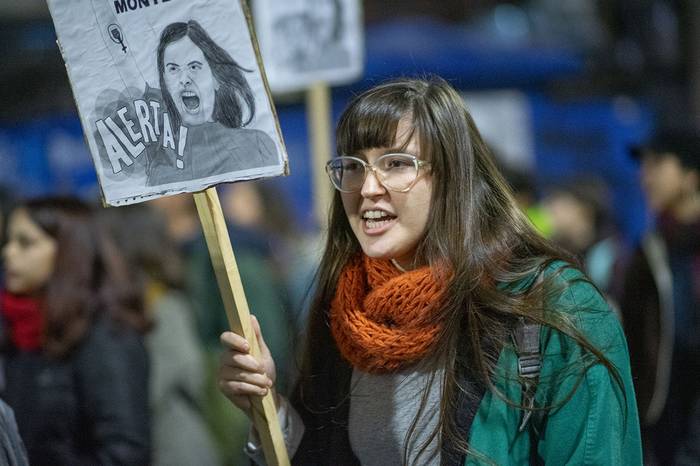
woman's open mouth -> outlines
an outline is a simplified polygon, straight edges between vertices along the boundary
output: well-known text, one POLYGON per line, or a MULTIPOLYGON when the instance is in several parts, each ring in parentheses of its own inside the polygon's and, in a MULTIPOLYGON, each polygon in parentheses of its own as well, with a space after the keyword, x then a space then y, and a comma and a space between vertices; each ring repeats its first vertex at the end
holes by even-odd
POLYGON ((182 92, 180 95, 185 109, 188 113, 195 113, 199 110, 200 104, 200 98, 196 93, 192 91, 187 90, 182 92))
POLYGON ((363 213, 362 218, 363 228, 366 234, 378 234, 383 232, 396 221, 396 217, 382 210, 370 210, 363 213))

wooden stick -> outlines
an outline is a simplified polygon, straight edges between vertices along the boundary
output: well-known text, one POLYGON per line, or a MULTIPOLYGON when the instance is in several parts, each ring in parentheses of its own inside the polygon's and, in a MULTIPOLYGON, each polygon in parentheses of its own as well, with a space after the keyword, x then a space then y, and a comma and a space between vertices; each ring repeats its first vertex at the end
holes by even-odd
MULTIPOLYGON (((251 354, 259 360, 261 352, 255 334, 250 322, 250 313, 218 196, 216 187, 194 194, 195 201, 229 323, 232 330, 245 338, 251 344, 251 354)), ((286 466, 290 464, 283 437, 277 416, 272 389, 264 397, 250 396, 254 425, 261 439, 266 461, 269 466, 286 466)))
POLYGON ((331 106, 330 89, 326 83, 316 83, 309 88, 306 95, 307 115, 307 122, 309 138, 312 144, 312 151, 311 166, 313 183, 314 215, 319 227, 325 226, 327 219, 327 214, 331 201, 332 189, 325 172, 325 164, 332 155, 331 132, 331 106))

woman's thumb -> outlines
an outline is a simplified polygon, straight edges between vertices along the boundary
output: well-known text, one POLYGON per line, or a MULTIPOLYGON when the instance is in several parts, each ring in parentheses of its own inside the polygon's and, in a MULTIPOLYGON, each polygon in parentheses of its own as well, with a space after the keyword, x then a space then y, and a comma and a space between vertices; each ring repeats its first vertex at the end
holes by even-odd
POLYGON ((269 355, 270 353, 269 349, 266 344, 264 340, 259 322, 256 316, 251 315, 251 323, 255 333, 261 352, 261 356, 269 355))

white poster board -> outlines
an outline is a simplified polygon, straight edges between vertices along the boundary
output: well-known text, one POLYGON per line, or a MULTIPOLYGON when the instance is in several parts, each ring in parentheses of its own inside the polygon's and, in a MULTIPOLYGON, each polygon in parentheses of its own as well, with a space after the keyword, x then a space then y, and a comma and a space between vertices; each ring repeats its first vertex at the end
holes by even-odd
POLYGON ((124 205, 170 194, 199 191, 220 183, 287 174, 287 157, 274 109, 260 67, 244 10, 238 0, 48 0, 59 43, 66 65, 88 144, 94 161, 105 203, 111 205, 124 205))
POLYGON ((501 162, 510 168, 530 172, 535 168, 534 134, 531 105, 526 93, 516 90, 500 90, 496 91, 487 91, 463 93, 462 96, 484 139, 494 150, 501 162))
POLYGON ((270 86, 273 92, 286 92, 303 90, 318 82, 334 85, 348 84, 362 75, 364 58, 364 42, 360 1, 354 0, 252 0, 256 34, 258 38, 270 86))

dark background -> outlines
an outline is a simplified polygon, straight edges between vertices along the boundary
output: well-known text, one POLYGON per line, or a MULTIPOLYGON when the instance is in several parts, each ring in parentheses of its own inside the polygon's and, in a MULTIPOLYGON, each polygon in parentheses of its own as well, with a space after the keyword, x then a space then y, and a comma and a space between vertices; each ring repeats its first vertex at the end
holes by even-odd
MULTIPOLYGON (((352 94, 388 77, 437 73, 465 92, 476 93, 498 90, 513 90, 526 98, 531 124, 528 129, 534 142, 534 164, 529 169, 539 187, 559 178, 594 175, 604 178, 613 191, 613 207, 620 229, 631 240, 645 228, 646 212, 636 179, 637 167, 628 157, 628 147, 645 139, 660 125, 697 125, 700 120, 700 2, 689 0, 522 1, 456 0, 431 1, 365 0, 366 54, 365 75, 360 81, 332 91, 335 118, 352 94)), ((70 193, 96 200, 98 193, 94 170, 83 139, 64 65, 56 46, 54 30, 44 0, 0 1, 0 87, 0 185, 23 197, 52 193, 70 193)), ((276 102, 293 175, 275 182, 287 196, 302 228, 314 229, 311 205, 309 155, 303 94, 279 97, 276 102)))

